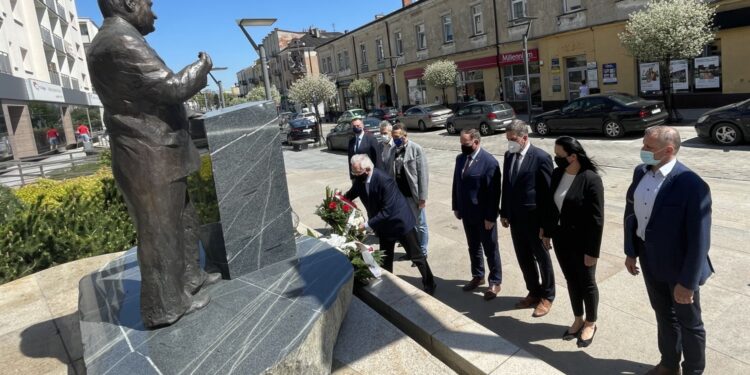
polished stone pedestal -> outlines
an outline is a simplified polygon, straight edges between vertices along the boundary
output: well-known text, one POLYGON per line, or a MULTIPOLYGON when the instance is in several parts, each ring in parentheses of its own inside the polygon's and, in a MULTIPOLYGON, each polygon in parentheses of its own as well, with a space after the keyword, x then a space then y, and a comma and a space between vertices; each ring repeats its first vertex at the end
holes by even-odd
POLYGON ((140 317, 140 275, 134 248, 95 273, 83 278, 80 283, 79 312, 85 363, 89 374, 293 374, 326 374, 331 372, 332 352, 340 326, 346 314, 352 294, 352 266, 343 254, 323 242, 306 237, 296 239, 297 257, 280 262, 232 280, 224 280, 206 289, 212 300, 206 308, 184 317, 174 325, 156 330, 145 330, 140 317))

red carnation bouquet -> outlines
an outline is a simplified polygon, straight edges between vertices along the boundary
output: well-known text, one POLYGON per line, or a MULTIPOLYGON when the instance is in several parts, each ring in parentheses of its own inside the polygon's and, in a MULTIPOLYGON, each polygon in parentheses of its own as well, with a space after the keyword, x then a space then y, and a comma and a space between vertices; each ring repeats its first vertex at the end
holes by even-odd
POLYGON ((334 233, 345 237, 351 241, 361 241, 365 239, 366 235, 365 231, 360 230, 360 224, 364 224, 364 218, 354 203, 346 198, 339 192, 326 186, 326 193, 322 203, 316 210, 316 214, 329 225, 334 233))

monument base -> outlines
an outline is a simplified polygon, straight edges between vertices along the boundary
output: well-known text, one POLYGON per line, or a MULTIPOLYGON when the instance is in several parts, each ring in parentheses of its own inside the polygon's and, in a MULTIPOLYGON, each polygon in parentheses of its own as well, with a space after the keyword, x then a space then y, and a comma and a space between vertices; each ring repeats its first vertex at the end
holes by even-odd
POLYGON ((316 239, 302 237, 297 239, 297 258, 280 262, 232 280, 224 280, 206 289, 212 300, 206 308, 184 317, 174 325, 156 330, 145 330, 140 317, 140 274, 134 248, 99 271, 80 280, 79 313, 85 365, 89 374, 174 374, 178 373, 223 374, 274 374, 289 373, 326 374, 331 372, 332 352, 340 326, 346 314, 352 295, 352 266, 346 257, 337 250, 316 239))

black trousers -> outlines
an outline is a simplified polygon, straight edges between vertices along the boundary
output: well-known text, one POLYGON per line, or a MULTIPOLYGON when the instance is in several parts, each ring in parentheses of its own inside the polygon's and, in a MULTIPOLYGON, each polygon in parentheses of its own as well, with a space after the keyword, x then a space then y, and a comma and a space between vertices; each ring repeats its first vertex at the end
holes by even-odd
POLYGON ((558 238, 554 238, 554 251, 567 283, 569 296, 574 316, 578 317, 583 316, 585 311, 585 320, 589 322, 596 322, 598 309, 599 297, 599 292, 595 277, 596 269, 596 265, 590 267, 586 267, 584 261, 584 252, 578 244, 580 239, 564 236, 558 238))
MULTIPOLYGON (((703 374, 705 367, 705 356, 706 334, 701 315, 700 298, 700 291, 695 289, 692 304, 677 304, 674 299, 674 290, 675 284, 658 281, 654 277, 644 270, 643 275, 651 305, 655 312, 658 330, 658 345, 661 355, 661 365, 674 370, 679 369, 681 357, 685 355, 682 364, 683 374, 703 374)), ((645 247, 642 242, 637 241, 636 246, 639 252, 645 251, 645 247)))
POLYGON ((413 228, 400 238, 395 238, 379 237, 380 248, 384 253, 383 264, 383 268, 390 272, 393 272, 394 252, 395 243, 399 242, 405 250, 407 255, 417 267, 421 275, 423 286, 426 287, 434 285, 434 278, 426 258, 422 253, 417 234, 416 228, 413 228))
POLYGON ((530 295, 537 298, 543 298, 553 301, 555 297, 555 289, 554 272, 551 259, 548 250, 545 249, 539 235, 539 226, 533 224, 533 221, 521 220, 511 221, 510 227, 512 239, 516 256, 525 281, 526 287, 530 295))

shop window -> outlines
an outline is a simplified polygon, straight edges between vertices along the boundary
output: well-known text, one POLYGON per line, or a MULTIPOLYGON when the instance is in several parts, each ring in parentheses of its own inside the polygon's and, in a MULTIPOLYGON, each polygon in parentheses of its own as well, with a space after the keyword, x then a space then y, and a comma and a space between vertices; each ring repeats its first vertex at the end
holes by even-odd
MULTIPOLYGON (((720 40, 716 40, 705 46, 703 53, 695 58, 671 60, 669 70, 669 78, 671 82, 671 89, 676 93, 713 92, 721 92, 723 84, 722 79, 722 72, 721 45, 720 40)), ((639 93, 646 95, 661 95, 663 87, 662 76, 665 65, 654 62, 639 62, 639 93)))
POLYGON ((565 14, 566 13, 576 11, 582 9, 581 0, 563 0, 563 5, 565 14))
POLYGON ((424 80, 420 78, 421 79, 411 79, 407 80, 408 93, 409 99, 409 104, 414 105, 425 104, 427 101, 427 97, 426 86, 424 80))
POLYGON ((40 153, 50 149, 50 144, 47 137, 47 132, 52 128, 56 129, 58 133, 58 138, 61 145, 65 145, 66 143, 62 120, 61 105, 38 102, 31 102, 28 106, 37 149, 40 153))
POLYGON ((539 62, 529 62, 529 75, 530 85, 526 83, 525 64, 516 64, 503 67, 503 80, 504 100, 510 102, 525 102, 530 93, 532 100, 532 105, 537 106, 541 105, 541 89, 539 69, 539 62))
POLYGON ((424 24, 420 24, 416 26, 416 35, 417 49, 419 50, 423 50, 427 48, 427 43, 425 30, 425 26, 424 24))
POLYGON ((443 31, 443 42, 445 43, 449 43, 453 42, 454 38, 452 24, 451 15, 447 15, 442 17, 443 31))
POLYGON ((511 0, 511 15, 513 20, 518 19, 525 18, 527 13, 526 0, 511 0))
POLYGON ((456 95, 458 102, 465 102, 482 101, 486 100, 483 72, 482 70, 471 71, 459 72, 458 83, 456 87, 456 95))
POLYGON ((479 35, 484 34, 483 20, 482 9, 482 4, 478 4, 471 7, 473 35, 479 35))

